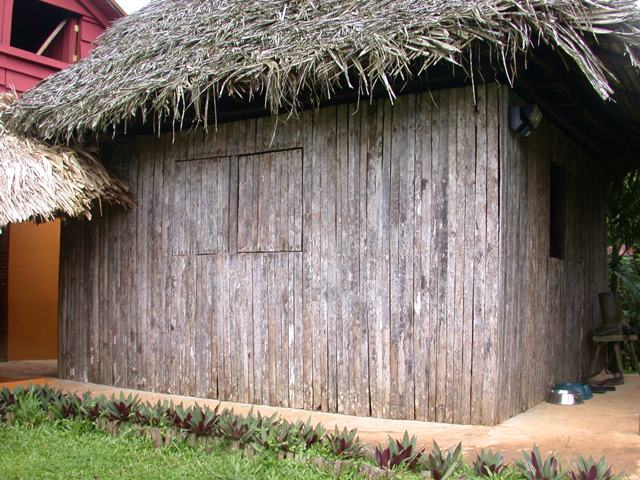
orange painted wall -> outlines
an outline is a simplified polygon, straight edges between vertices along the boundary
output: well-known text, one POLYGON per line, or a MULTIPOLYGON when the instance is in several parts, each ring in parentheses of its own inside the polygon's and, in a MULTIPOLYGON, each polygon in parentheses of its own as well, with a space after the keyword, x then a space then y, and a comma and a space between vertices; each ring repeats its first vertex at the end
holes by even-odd
POLYGON ((13 224, 10 230, 9 261, 8 322, 8 360, 48 359, 57 358, 57 322, 60 221, 37 225, 31 223, 13 224))

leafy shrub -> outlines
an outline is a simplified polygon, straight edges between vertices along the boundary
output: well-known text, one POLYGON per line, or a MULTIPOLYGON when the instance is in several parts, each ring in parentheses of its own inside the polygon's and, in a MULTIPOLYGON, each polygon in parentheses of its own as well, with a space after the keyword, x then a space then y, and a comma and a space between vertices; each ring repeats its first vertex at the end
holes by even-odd
POLYGON ((53 397, 49 405, 49 410, 57 419, 69 419, 74 418, 80 414, 81 399, 73 394, 65 395, 67 394, 60 394, 53 397))
POLYGON ((498 475, 507 467, 504 463, 504 456, 499 453, 495 453, 490 450, 482 449, 481 450, 473 464, 473 468, 476 475, 488 477, 498 475))
POLYGON ((253 410, 248 413, 248 418, 252 420, 253 430, 250 442, 255 449, 268 449, 274 441, 273 438, 273 433, 278 426, 282 423, 277 414, 275 413, 269 417, 263 416, 258 412, 254 417, 253 410))
POLYGON ((14 414, 14 424, 35 427, 45 422, 48 418, 46 413, 43 409, 40 400, 36 395, 30 393, 24 395, 21 397, 16 397, 16 402, 10 407, 10 411, 14 414))
POLYGON ((361 456, 363 451, 363 447, 357 435, 357 429, 353 429, 347 432, 346 426, 341 432, 336 426, 333 433, 326 434, 326 440, 325 440, 330 452, 335 455, 350 458, 357 458, 361 456))
POLYGON ((110 400, 106 402, 106 414, 108 419, 117 422, 125 422, 131 419, 135 414, 140 405, 140 401, 138 397, 131 394, 126 398, 122 392, 118 398, 112 397, 110 400))
POLYGON ((246 417, 234 414, 233 412, 228 412, 221 416, 219 428, 221 435, 232 442, 236 442, 241 445, 245 445, 253 442, 254 438, 254 433, 256 432, 258 420, 254 418, 251 414, 246 417))
POLYGON ((196 405, 185 418, 186 418, 183 422, 183 429, 188 433, 196 435, 196 437, 206 437, 215 435, 217 432, 217 427, 220 420, 220 415, 218 414, 219 406, 217 406, 213 411, 207 408, 202 409, 196 405))
POLYGON ((79 412, 81 417, 90 421, 96 421, 102 415, 106 408, 105 406, 106 402, 105 397, 101 395, 93 398, 88 392, 85 392, 80 402, 79 412))
POLYGON ((524 475, 527 480, 562 480, 568 475, 562 471, 559 463, 555 456, 551 455, 544 460, 538 447, 535 445, 530 453, 522 452, 524 462, 520 461, 516 462, 516 466, 520 472, 524 475))
POLYGON ((311 418, 309 418, 305 424, 300 421, 296 423, 296 428, 298 431, 305 448, 309 448, 316 444, 320 443, 324 436, 325 430, 321 424, 318 424, 314 427, 311 422, 311 418))
POLYGON ((462 445, 459 443, 458 445, 447 450, 446 454, 443 453, 437 443, 434 440, 432 452, 426 457, 425 466, 431 473, 432 480, 445 480, 451 476, 460 466, 462 462, 462 445))
MULTIPOLYGON (((119 423, 106 423, 116 433, 120 422, 133 422, 146 427, 154 427, 149 432, 158 446, 170 444, 177 437, 186 437, 191 445, 195 445, 197 438, 219 435, 246 447, 245 454, 251 455, 260 450, 275 450, 281 456, 321 444, 322 450, 346 458, 358 458, 364 450, 355 430, 339 430, 336 426, 333 432, 327 434, 321 425, 312 426, 311 421, 290 423, 274 414, 268 418, 251 412, 245 417, 226 411, 220 414, 218 405, 214 410, 198 407, 188 409, 165 402, 142 404, 137 397, 120 395, 107 400, 102 396, 94 397, 85 392, 82 398, 45 387, 36 387, 0 390, 0 420, 10 412, 16 424, 34 426, 48 421, 47 410, 58 418, 69 419, 79 418, 95 422, 104 417, 119 423), (177 436, 175 431, 160 431, 155 427, 172 427, 183 433, 177 436)), ((522 452, 524 461, 516 462, 517 469, 506 469, 503 455, 482 449, 473 464, 474 474, 492 479, 563 480, 569 476, 569 480, 617 480, 604 458, 597 463, 592 459, 580 458, 570 473, 563 473, 557 460, 553 455, 544 459, 535 445, 531 453, 522 452)), ((420 466, 429 470, 432 480, 448 480, 456 471, 465 476, 472 471, 466 466, 462 472, 462 446, 459 444, 443 453, 435 441, 428 456, 418 449, 416 437, 410 437, 406 431, 401 441, 389 437, 388 445, 375 448, 375 463, 382 469, 390 470, 398 468, 415 469, 420 466)), ((382 472, 371 465, 317 457, 323 470, 329 469, 338 477, 343 466, 364 469, 359 473, 366 473, 367 467, 374 479, 382 472)), ((58 422, 64 428, 95 428, 90 422, 58 422)), ((145 431, 136 426, 133 430, 139 433, 145 431)), ((206 440, 202 444, 210 445, 206 440)))
POLYGON ((287 453, 293 453, 299 450, 302 445, 302 440, 297 431, 295 425, 285 420, 272 426, 269 436, 268 446, 276 450, 287 453))
POLYGON ((158 401, 155 405, 143 404, 135 411, 135 421, 140 425, 159 428, 168 426, 172 423, 166 413, 169 408, 169 405, 166 401, 162 402, 158 401))
POLYGON ((405 432, 402 441, 396 440, 390 437, 386 448, 379 446, 375 448, 375 461, 377 466, 384 469, 393 469, 402 465, 410 469, 416 468, 424 450, 417 450, 417 440, 415 436, 409 437, 407 432, 405 432))
POLYGON ((51 389, 48 385, 30 385, 25 392, 26 395, 30 395, 37 399, 40 404, 41 408, 46 411, 54 403, 67 395, 59 390, 55 390, 51 389))
POLYGON ((192 412, 189 410, 183 408, 182 404, 174 407, 171 403, 166 412, 166 416, 170 424, 174 427, 180 430, 189 430, 189 423, 192 417, 192 412))
POLYGON ((587 459, 580 457, 570 474, 571 480, 612 480, 618 477, 612 473, 611 468, 603 456, 597 464, 591 456, 587 459))
POLYGON ((24 394, 24 389, 20 386, 11 391, 6 387, 2 387, 2 390, 0 390, 0 402, 1 402, 8 407, 15 404, 19 397, 24 394))

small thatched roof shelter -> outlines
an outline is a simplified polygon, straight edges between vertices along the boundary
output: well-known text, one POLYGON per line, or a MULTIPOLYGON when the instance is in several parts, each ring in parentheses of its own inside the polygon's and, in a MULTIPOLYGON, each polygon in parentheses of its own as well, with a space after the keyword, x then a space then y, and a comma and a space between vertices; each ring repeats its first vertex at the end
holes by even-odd
MULTIPOLYGON (((61 146, 51 146, 37 140, 21 136, 8 131, 0 118, 0 203, 0 226, 29 220, 48 221, 60 216, 76 217, 81 216, 90 217, 90 210, 94 205, 102 202, 127 206, 132 204, 126 183, 108 173, 100 161, 88 152, 61 146)), ((0 109, 4 110, 15 98, 10 94, 3 94, 0 98, 0 109)))
MULTIPOLYGON (((13 125, 49 140, 72 140, 113 129, 123 132, 128 124, 148 123, 152 118, 156 126, 172 122, 175 129, 208 120, 229 108, 220 104, 220 99, 230 98, 259 102, 271 112, 290 111, 334 97, 347 89, 360 94, 373 93, 377 87, 394 97, 407 83, 434 80, 430 67, 448 65, 462 68, 464 74, 491 73, 513 83, 531 51, 551 53, 550 57, 535 56, 550 71, 559 66, 559 79, 550 78, 542 88, 553 90, 568 70, 581 73, 567 80, 574 96, 601 104, 597 99, 614 99, 613 105, 596 105, 589 119, 579 112, 568 124, 593 131, 591 120, 616 119, 606 134, 608 146, 619 137, 621 123, 625 132, 640 128, 637 100, 640 96, 640 83, 637 70, 640 57, 640 13, 635 0, 528 0, 433 0, 417 2, 413 0, 325 0, 321 2, 270 0, 161 0, 118 22, 105 33, 90 58, 50 78, 26 96, 13 112, 13 125)), ((554 98, 547 96, 545 110, 560 108, 554 98)))

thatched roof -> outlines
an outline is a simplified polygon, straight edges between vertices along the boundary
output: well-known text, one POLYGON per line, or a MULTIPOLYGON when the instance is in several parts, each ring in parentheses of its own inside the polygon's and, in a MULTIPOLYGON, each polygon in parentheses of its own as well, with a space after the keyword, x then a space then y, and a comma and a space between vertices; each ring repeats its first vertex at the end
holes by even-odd
POLYGON ((394 97, 393 83, 401 79, 415 78, 431 66, 447 62, 465 67, 471 74, 470 53, 475 46, 507 78, 512 79, 524 54, 544 44, 573 65, 600 98, 607 99, 615 92, 617 80, 595 48, 603 40, 615 45, 615 56, 636 71, 640 58, 640 13, 635 0, 199 0, 156 0, 140 11, 116 22, 103 36, 91 57, 49 78, 26 95, 12 113, 12 125, 48 140, 65 141, 112 130, 123 132, 127 124, 153 121, 157 126, 170 120, 180 128, 186 111, 190 120, 207 121, 219 98, 231 96, 248 101, 259 97, 271 112, 296 110, 301 104, 330 98, 335 92, 351 87, 363 95, 382 85, 394 97))
MULTIPOLYGON (((58 146, 53 147, 36 140, 25 138, 8 131, 2 121, 0 116, 0 227, 13 223, 29 220, 44 221, 53 219, 59 216, 90 216, 91 207, 102 202, 127 206, 132 204, 125 184, 108 173, 100 162, 87 152, 58 146)), ((5 109, 7 104, 13 102, 15 97, 10 94, 1 94, 0 99, 0 113, 5 109)))

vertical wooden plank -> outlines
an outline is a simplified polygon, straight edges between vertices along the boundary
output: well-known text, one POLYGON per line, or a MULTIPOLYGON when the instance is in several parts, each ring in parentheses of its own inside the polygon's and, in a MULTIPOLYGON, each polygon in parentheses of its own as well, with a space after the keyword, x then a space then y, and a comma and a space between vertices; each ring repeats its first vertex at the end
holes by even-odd
POLYGON ((433 203, 433 220, 432 243, 434 247, 431 262, 431 277, 435 283, 430 292, 431 317, 435 321, 433 340, 429 363, 435 366, 429 377, 429 417, 437 421, 445 421, 446 383, 447 361, 446 355, 447 291, 447 274, 449 242, 447 230, 449 202, 448 197, 449 182, 448 141, 448 102, 449 92, 445 91, 433 93, 436 106, 432 117, 433 133, 432 139, 433 203))
MULTIPOLYGON (((237 285, 240 289, 239 294, 242 294, 242 306, 244 310, 244 325, 248 334, 244 336, 246 370, 245 375, 247 386, 247 390, 244 397, 250 403, 256 396, 255 386, 257 354, 255 347, 256 334, 255 325, 255 320, 252 309, 253 287, 252 260, 238 256, 233 259, 241 263, 243 275, 239 277, 237 285)), ((254 152, 256 148, 256 120, 248 120, 246 124, 244 143, 244 152, 254 152)), ((240 212, 236 204, 239 185, 233 180, 230 188, 231 204, 231 211, 236 223, 231 222, 231 231, 237 233, 240 212)), ((231 248, 233 253, 239 248, 231 248)), ((237 240, 235 245, 240 246, 237 240)), ((231 238, 235 238, 233 232, 231 238)))
POLYGON ((460 201, 458 179, 459 171, 456 146, 457 142, 457 100, 460 94, 459 89, 453 89, 448 92, 447 103, 443 102, 442 107, 447 109, 447 121, 448 125, 446 141, 447 161, 449 165, 448 172, 448 189, 447 193, 448 201, 447 229, 448 237, 447 241, 450 246, 448 252, 448 265, 446 279, 446 312, 444 332, 445 336, 446 379, 444 383, 445 387, 441 397, 445 405, 443 420, 448 423, 453 422, 455 406, 460 347, 457 343, 461 325, 458 310, 459 306, 456 294, 456 285, 461 279, 459 272, 460 243, 457 239, 464 234, 460 230, 460 207, 464 208, 460 201))
POLYGON ((489 289, 486 283, 486 264, 488 225, 488 212, 487 195, 489 183, 487 178, 488 150, 488 104, 487 87, 483 85, 477 88, 476 126, 475 157, 475 174, 474 243, 470 250, 473 254, 474 269, 473 278, 473 331, 471 352, 470 407, 470 422, 475 424, 482 423, 483 390, 484 376, 484 351, 487 334, 485 311, 489 289))
POLYGON ((500 249, 502 232, 500 231, 501 201, 501 191, 500 168, 502 160, 500 146, 500 128, 499 119, 504 109, 504 105, 500 103, 498 86, 487 86, 486 112, 487 124, 486 190, 487 226, 485 277, 486 292, 485 297, 485 311, 482 371, 477 373, 483 375, 481 424, 492 424, 497 421, 498 393, 502 387, 502 383, 497 376, 502 376, 502 371, 498 369, 498 355, 501 350, 499 329, 501 316, 500 303, 502 298, 499 292, 504 288, 503 278, 501 272, 502 253, 500 249))
POLYGON ((321 298, 322 294, 321 266, 322 240, 321 236, 322 216, 322 180, 321 171, 323 159, 323 145, 322 129, 324 124, 321 110, 314 110, 313 115, 313 122, 311 160, 309 164, 309 174, 304 177, 309 179, 309 183, 305 185, 305 206, 306 210, 305 217, 305 232, 309 232, 309 238, 305 238, 307 250, 304 282, 306 303, 304 316, 309 318, 310 322, 312 345, 311 372, 312 382, 312 408, 326 410, 328 406, 326 379, 327 370, 326 320, 322 306, 321 298))
POLYGON ((140 143, 136 141, 129 141, 128 155, 132 157, 126 164, 128 172, 128 183, 141 203, 137 203, 134 210, 129 215, 118 212, 122 220, 124 240, 120 256, 120 287, 122 294, 121 299, 124 300, 124 309, 121 352, 124 367, 122 385, 134 389, 137 385, 137 378, 140 374, 139 353, 137 342, 138 305, 140 294, 140 289, 134 287, 135 281, 134 276, 140 267, 139 242, 141 240, 138 236, 139 215, 144 207, 144 180, 140 178, 143 159, 139 156, 138 149, 140 143))
POLYGON ((352 250, 353 235, 352 231, 353 221, 348 203, 351 179, 349 169, 350 156, 349 143, 349 109, 347 105, 341 105, 337 107, 336 125, 336 163, 335 167, 336 189, 336 249, 335 254, 338 260, 335 264, 337 281, 342 287, 342 292, 336 306, 338 310, 337 314, 338 320, 335 324, 336 356, 336 392, 337 400, 336 411, 340 413, 352 412, 353 387, 350 376, 352 369, 358 368, 355 364, 351 349, 353 341, 353 332, 352 328, 354 320, 352 312, 353 296, 357 289, 357 283, 353 284, 357 274, 357 268, 349 254, 352 250), (343 365, 350 365, 351 369, 340 368, 343 365))
POLYGON ((388 409, 388 390, 386 386, 389 376, 385 374, 385 367, 389 362, 384 350, 383 339, 388 336, 388 329, 384 329, 385 322, 388 326, 388 304, 389 300, 388 279, 388 270, 385 264, 385 242, 381 231, 388 216, 388 208, 385 199, 385 189, 388 193, 388 182, 385 188, 385 181, 383 155, 383 141, 385 105, 383 101, 376 101, 367 109, 367 139, 363 141, 367 154, 366 199, 366 234, 367 242, 366 275, 366 303, 369 338, 369 359, 371 410, 372 416, 381 417, 386 416, 388 409))
POLYGON ((463 93, 463 99, 459 103, 458 114, 461 125, 458 130, 459 142, 459 157, 462 164, 465 211, 463 219, 464 227, 464 241, 462 242, 464 254, 462 293, 462 312, 461 347, 462 361, 460 379, 460 391, 457 421, 464 424, 471 424, 471 394, 472 372, 473 332, 473 314, 475 290, 474 282, 475 254, 474 249, 476 245, 475 226, 477 219, 475 207, 476 177, 476 135, 474 93, 471 88, 464 88, 463 93))
POLYGON ((97 259, 99 255, 100 227, 99 221, 95 221, 86 232, 86 247, 85 270, 86 282, 84 287, 85 293, 89 298, 84 299, 87 303, 87 315, 86 320, 89 327, 87 357, 88 364, 87 381, 94 383, 99 381, 99 363, 101 362, 99 348, 100 329, 99 314, 100 293, 99 288, 99 273, 97 259))
POLYGON ((356 378, 359 392, 358 410, 361 415, 373 415, 371 407, 373 400, 371 388, 371 359, 369 354, 371 342, 369 315, 369 256, 368 199, 367 195, 368 189, 369 150, 367 142, 370 138, 370 129, 375 129, 375 123, 370 123, 370 119, 376 118, 369 110, 378 110, 376 105, 371 106, 367 103, 363 103, 360 107, 357 117, 354 112, 350 112, 350 122, 353 132, 349 139, 350 147, 357 148, 357 162, 354 166, 358 180, 357 195, 359 242, 359 257, 358 261, 359 273, 359 294, 357 316, 359 323, 357 330, 359 338, 360 377, 356 378), (359 127, 359 131, 355 130, 359 127))
POLYGON ((435 335, 430 301, 431 293, 436 284, 431 274, 431 260, 434 249, 432 231, 433 213, 434 213, 432 193, 433 186, 432 167, 432 145, 433 133, 432 126, 433 102, 430 96, 418 94, 416 102, 415 161, 415 176, 414 183, 416 220, 414 246, 414 298, 413 302, 415 306, 414 321, 415 395, 414 411, 416 420, 429 420, 434 418, 431 414, 433 406, 430 402, 430 379, 435 371, 435 365, 430 363, 435 335))
MULTIPOLYGON (((8 284, 9 246, 10 224, 1 229, 0 236, 0 362, 6 362, 8 359, 8 284)), ((60 344, 58 350, 60 352, 60 344)))
POLYGON ((413 264, 414 248, 413 241, 415 227, 413 186, 414 178, 415 136, 415 96, 405 96, 398 99, 394 107, 391 144, 391 158, 390 231, 391 319, 390 331, 391 347, 391 390, 392 416, 399 418, 414 418, 414 394, 413 307, 413 264))
POLYGON ((166 392, 171 376, 167 360, 170 354, 168 351, 172 320, 169 314, 169 308, 170 300, 168 294, 169 290, 172 244, 168 226, 173 218, 174 206, 171 191, 171 182, 175 178, 174 171, 175 165, 171 154, 172 150, 172 144, 168 135, 164 135, 158 148, 161 161, 161 165, 156 167, 156 175, 154 181, 154 189, 157 196, 158 208, 155 213, 157 221, 156 228, 159 228, 159 233, 156 237, 156 250, 163 260, 158 264, 154 263, 154 270, 156 275, 154 291, 153 306, 154 315, 160 338, 157 344, 157 351, 156 358, 158 362, 166 367, 161 369, 154 369, 158 387, 161 391, 166 392))
POLYGON ((319 207, 315 201, 319 186, 317 179, 316 158, 314 154, 314 133, 316 122, 316 111, 303 113, 304 125, 302 133, 303 137, 303 233, 302 244, 304 253, 302 257, 302 290, 301 295, 303 299, 302 308, 302 329, 304 333, 302 341, 303 361, 303 404, 305 409, 314 409, 316 405, 314 394, 315 389, 314 374, 315 317, 318 303, 317 272, 317 256, 318 242, 316 230, 319 219, 319 207))
MULTIPOLYGON (((114 386, 126 387, 126 378, 127 374, 126 341, 128 322, 129 295, 125 268, 128 265, 130 250, 126 247, 130 238, 125 216, 116 210, 113 227, 118 239, 113 245, 113 254, 111 262, 113 266, 113 274, 109 276, 117 281, 111 286, 114 296, 112 300, 117 315, 111 318, 112 328, 114 334, 113 339, 112 359, 114 386), (115 322, 115 317, 121 320, 115 322)), ((127 183, 132 181, 130 164, 121 163, 127 183)), ((123 157, 130 153, 131 141, 126 141, 118 153, 123 157)), ((130 189, 136 194, 135 186, 130 189)))
POLYGON ((196 258, 198 294, 197 298, 196 317, 202 325, 198 331, 204 340, 201 344, 201 349, 198 353, 198 378, 196 384, 196 396, 213 398, 217 397, 217 346, 215 341, 217 330, 217 324, 214 305, 222 300, 215 296, 215 290, 214 286, 217 281, 215 268, 216 256, 203 255, 196 258))
MULTIPOLYGON (((103 274, 106 269, 101 258, 106 235, 105 230, 105 218, 102 216, 96 221, 94 233, 94 252, 92 269, 93 273, 93 295, 95 295, 93 305, 94 328, 95 356, 95 361, 94 378, 89 380, 93 383, 100 383, 104 381, 104 372, 103 368, 104 360, 105 329, 106 317, 104 307, 104 295, 101 291, 103 274)), ((63 278, 64 273, 60 271, 60 279, 63 278)))
MULTIPOLYGON (((499 251, 500 269, 497 273, 500 287, 495 305, 497 317, 498 346, 497 350, 500 356, 498 365, 499 369, 498 379, 499 383, 496 387, 496 392, 501 392, 500 396, 496 395, 493 408, 494 412, 483 412, 483 418, 498 415, 497 420, 503 420, 508 413, 510 406, 511 392, 507 359, 509 354, 508 343, 510 336, 507 330, 510 325, 507 320, 510 314, 509 309, 512 303, 507 294, 507 289, 510 279, 508 275, 509 266, 508 239, 508 217, 510 205, 509 200, 510 154, 508 138, 508 127, 505 122, 501 122, 502 116, 508 113, 508 97, 506 89, 498 87, 497 91, 489 90, 490 98, 495 98, 496 111, 495 121, 493 115, 488 115, 490 124, 489 133, 497 132, 497 138, 489 143, 495 150, 497 177, 500 183, 496 183, 497 192, 490 191, 500 207, 498 214, 495 218, 498 234, 498 245, 496 249, 488 240, 488 248, 489 256, 499 251)), ((494 153, 488 157, 493 160, 494 153)), ((486 402, 489 409, 490 402, 486 402)))

